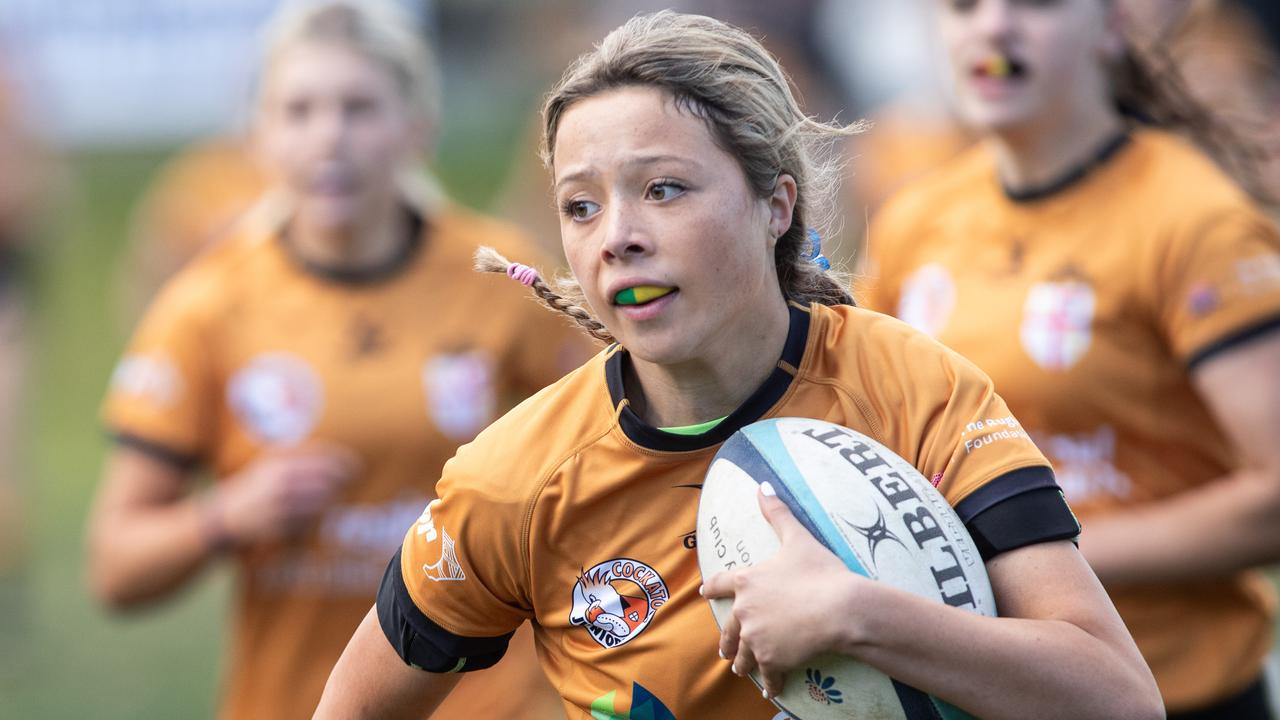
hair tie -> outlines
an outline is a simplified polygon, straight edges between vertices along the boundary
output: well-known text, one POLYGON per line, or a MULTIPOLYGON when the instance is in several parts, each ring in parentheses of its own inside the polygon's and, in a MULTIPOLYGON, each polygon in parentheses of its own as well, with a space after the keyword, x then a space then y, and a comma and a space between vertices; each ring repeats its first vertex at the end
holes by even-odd
POLYGON ((830 260, 821 254, 821 238, 818 232, 815 228, 810 227, 806 231, 806 235, 810 243, 810 252, 808 259, 816 264, 824 271, 830 270, 830 260))
POLYGON ((507 266, 506 274, 511 278, 516 280, 526 286, 531 286, 538 280, 538 272, 532 267, 519 263, 512 262, 507 266))

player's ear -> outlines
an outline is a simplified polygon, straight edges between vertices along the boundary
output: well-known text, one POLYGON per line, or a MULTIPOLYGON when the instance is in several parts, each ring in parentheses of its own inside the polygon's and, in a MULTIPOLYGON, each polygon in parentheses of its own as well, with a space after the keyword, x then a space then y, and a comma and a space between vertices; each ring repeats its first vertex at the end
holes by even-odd
POLYGON ((790 227, 798 193, 796 181, 790 174, 783 173, 778 176, 772 193, 767 199, 770 214, 769 221, 770 237, 775 239, 783 235, 790 227))
POLYGON ((258 78, 259 87, 255 89, 254 101, 245 119, 244 136, 245 145, 253 162, 264 175, 271 176, 276 162, 275 157, 277 152, 272 143, 271 122, 270 111, 264 89, 260 86, 266 78, 258 78))
POLYGON ((407 130, 408 136, 406 144, 414 151, 415 156, 420 155, 430 156, 434 150, 437 133, 437 128, 435 123, 420 114, 414 114, 409 121, 407 130))
POLYGON ((1126 37, 1128 32, 1131 28, 1132 22, 1119 2, 1109 2, 1103 4, 1104 19, 1103 32, 1100 38, 1098 49, 1104 61, 1109 62, 1118 62, 1123 56, 1127 49, 1126 37))

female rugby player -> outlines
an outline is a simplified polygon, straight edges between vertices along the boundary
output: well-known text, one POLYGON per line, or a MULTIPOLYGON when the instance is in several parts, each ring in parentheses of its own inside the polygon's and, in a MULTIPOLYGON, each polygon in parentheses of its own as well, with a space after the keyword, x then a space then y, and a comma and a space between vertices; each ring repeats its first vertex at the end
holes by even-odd
POLYGON ((447 465, 438 491, 388 568, 380 596, 335 668, 318 713, 319 717, 418 717, 448 692, 460 673, 500 658, 510 632, 533 619, 542 661, 573 717, 773 718, 777 711, 742 674, 760 668, 768 695, 778 692, 782 674, 822 651, 842 651, 981 717, 1157 717, 1162 710, 1154 682, 1110 602, 1071 541, 1079 530, 1043 457, 1017 427, 987 377, 962 358, 891 318, 852 307, 847 292, 810 257, 808 228, 819 225, 832 187, 821 149, 845 131, 805 117, 777 64, 753 37, 713 19, 665 12, 634 18, 571 66, 545 105, 545 151, 554 179, 566 255, 584 301, 574 301, 518 267, 509 271, 597 334, 618 344, 490 426, 447 465), (854 575, 799 527, 775 498, 760 497, 783 541, 779 556, 752 568, 709 578, 705 595, 734 598, 734 620, 718 633, 701 590, 695 554, 681 539, 694 528, 699 484, 719 444, 744 425, 774 415, 822 418, 870 434, 933 478, 982 546, 1002 617, 990 618, 927 601, 854 575))
MULTIPOLYGON (((1252 568, 1280 559, 1280 442, 1280 235, 1249 196, 1216 165, 1247 172, 1250 158, 1214 114, 1197 104, 1128 42, 1118 8, 1109 0, 955 0, 937 4, 962 113, 986 141, 891 200, 872 223, 869 246, 880 277, 870 280, 868 305, 896 315, 937 338, 987 371, 1049 460, 1084 527, 1080 547, 1111 596, 1158 681, 1171 717, 1269 718, 1261 673, 1272 635, 1275 600, 1269 583, 1252 568)), ((1262 196, 1253 173, 1241 173, 1262 196)))
MULTIPOLYGON (((297 4, 281 12, 271 29, 257 106, 256 143, 274 193, 283 195, 282 214, 256 214, 186 267, 155 299, 114 376, 104 415, 115 440, 89 524, 89 575, 94 592, 112 608, 135 607, 173 594, 216 560, 226 558, 238 569, 230 661, 222 718, 309 718, 334 662, 374 597, 387 558, 428 499, 444 462, 503 409, 555 379, 587 355, 577 331, 528 302, 518 287, 497 287, 468 271, 476 244, 500 243, 517 255, 531 250, 520 232, 422 193, 416 175, 438 117, 432 66, 411 25, 387 7, 363 1, 297 4), (205 492, 193 483, 201 470, 215 479, 205 492)), ((473 679, 438 717, 548 717, 559 707, 535 661, 527 634, 509 663, 473 679)))

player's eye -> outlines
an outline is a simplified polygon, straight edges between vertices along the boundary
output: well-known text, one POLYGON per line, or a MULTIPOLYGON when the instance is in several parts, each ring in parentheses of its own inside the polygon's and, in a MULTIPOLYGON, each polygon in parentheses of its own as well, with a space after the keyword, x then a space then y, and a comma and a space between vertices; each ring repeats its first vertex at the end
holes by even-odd
POLYGON ((956 12, 965 13, 969 12, 977 6, 979 0, 949 0, 948 5, 951 10, 956 12))
POLYGON ((687 189, 684 185, 672 180, 665 179, 656 181, 649 185, 646 189, 645 195, 647 199, 661 202, 671 200, 683 194, 687 189))
POLYGON ((587 200, 569 200, 562 205, 561 210, 563 215, 570 218, 575 221, 584 221, 589 219, 599 212, 600 207, 597 203, 587 200))
POLYGON ((293 99, 288 101, 284 105, 284 114, 287 120, 291 122, 300 122, 306 120, 310 113, 313 105, 306 99, 293 99))
POLYGON ((344 111, 348 117, 361 117, 369 115, 376 109, 376 105, 375 101, 369 98, 351 98, 346 101, 344 105, 344 111))

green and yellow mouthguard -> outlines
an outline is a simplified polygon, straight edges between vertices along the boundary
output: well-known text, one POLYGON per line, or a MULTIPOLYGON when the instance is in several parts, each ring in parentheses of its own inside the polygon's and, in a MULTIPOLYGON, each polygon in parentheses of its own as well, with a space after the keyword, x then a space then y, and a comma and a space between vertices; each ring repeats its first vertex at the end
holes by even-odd
POLYGON ((615 295, 614 302, 619 305, 637 305, 646 303, 664 296, 674 291, 674 287, 663 287, 642 285, 622 290, 615 295))

